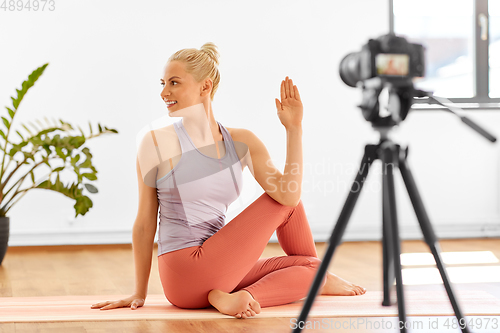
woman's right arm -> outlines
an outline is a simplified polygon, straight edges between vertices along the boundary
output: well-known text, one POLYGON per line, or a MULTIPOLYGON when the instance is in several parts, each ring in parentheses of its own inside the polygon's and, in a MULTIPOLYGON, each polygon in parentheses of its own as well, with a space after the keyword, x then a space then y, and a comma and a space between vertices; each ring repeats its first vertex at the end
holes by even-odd
POLYGON ((135 290, 132 296, 121 300, 113 301, 106 301, 92 305, 91 308, 99 308, 103 310, 111 309, 121 307, 130 307, 133 309, 144 305, 145 299, 147 295, 147 291, 152 261, 153 248, 157 225, 158 203, 156 189, 145 184, 140 168, 138 157, 136 163, 139 191, 139 204, 137 216, 133 227, 132 238, 132 242, 135 270, 135 290))
MULTIPOLYGON (((158 203, 156 187, 148 186, 144 181, 145 176, 141 171, 139 161, 137 157, 136 164, 139 192, 139 204, 137 216, 133 228, 133 249, 135 268, 135 282, 136 280, 135 294, 141 296, 145 299, 147 294, 147 289, 151 268, 154 239, 157 227, 158 203)), ((150 171, 148 174, 152 174, 150 171)))

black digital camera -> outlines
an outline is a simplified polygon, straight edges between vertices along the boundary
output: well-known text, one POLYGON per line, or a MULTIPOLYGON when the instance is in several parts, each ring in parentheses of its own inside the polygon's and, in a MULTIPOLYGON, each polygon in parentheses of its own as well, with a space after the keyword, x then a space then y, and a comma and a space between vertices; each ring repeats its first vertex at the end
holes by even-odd
POLYGON ((423 92, 414 89, 413 82, 413 77, 423 77, 425 73, 424 47, 419 44, 410 43, 404 38, 391 33, 375 39, 371 39, 363 46, 361 51, 347 54, 340 63, 339 73, 343 82, 352 87, 359 87, 363 89, 362 102, 359 106, 365 119, 371 122, 375 127, 389 127, 397 124, 405 119, 413 102, 413 99, 423 92), (380 117, 379 96, 384 87, 389 89, 389 106, 390 116, 380 117))
POLYGON ((399 81, 403 82, 414 77, 423 77, 425 73, 424 47, 419 44, 409 43, 405 38, 397 36, 393 34, 388 34, 375 39, 371 39, 363 46, 361 51, 347 54, 340 63, 339 70, 340 76, 343 82, 349 86, 356 87, 357 83, 377 76, 383 77, 392 82, 396 83, 399 81))

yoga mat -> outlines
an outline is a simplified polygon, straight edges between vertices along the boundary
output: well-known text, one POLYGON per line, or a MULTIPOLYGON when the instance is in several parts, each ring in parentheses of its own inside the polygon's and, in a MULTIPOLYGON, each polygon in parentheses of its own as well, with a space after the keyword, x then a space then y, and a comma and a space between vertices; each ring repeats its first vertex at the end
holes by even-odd
MULTIPOLYGON (((59 321, 92 321, 129 320, 205 319, 234 318, 234 317, 221 314, 213 308, 190 310, 180 309, 170 304, 163 294, 153 294, 148 296, 143 307, 133 310, 126 308, 108 310, 90 309, 92 304, 107 300, 115 300, 127 297, 130 295, 102 295, 68 296, 24 297, 0 297, 0 322, 36 322, 59 321)), ((368 291, 365 295, 355 296, 318 296, 308 317, 365 317, 398 316, 397 305, 386 307, 381 305, 383 295, 381 291, 368 291)), ((450 316, 454 315, 451 305, 445 292, 432 292, 406 291, 405 296, 407 316, 450 316)), ((500 300, 484 291, 459 291, 456 295, 464 315, 500 315, 500 300)), ((263 308, 261 312, 254 318, 297 317, 301 311, 304 299, 287 305, 263 308)))

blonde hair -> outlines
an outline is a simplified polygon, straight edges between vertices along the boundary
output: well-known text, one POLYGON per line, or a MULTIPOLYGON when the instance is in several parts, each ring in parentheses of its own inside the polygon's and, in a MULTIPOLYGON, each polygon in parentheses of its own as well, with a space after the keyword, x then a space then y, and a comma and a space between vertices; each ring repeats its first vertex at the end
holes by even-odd
POLYGON ((186 72, 192 75, 197 82, 201 82, 207 78, 211 79, 213 83, 213 87, 211 93, 211 100, 213 100, 216 91, 217 91, 220 80, 220 74, 218 68, 220 55, 215 44, 211 42, 207 42, 198 50, 193 48, 183 49, 176 52, 168 59, 167 64, 173 61, 180 61, 184 63, 186 72))

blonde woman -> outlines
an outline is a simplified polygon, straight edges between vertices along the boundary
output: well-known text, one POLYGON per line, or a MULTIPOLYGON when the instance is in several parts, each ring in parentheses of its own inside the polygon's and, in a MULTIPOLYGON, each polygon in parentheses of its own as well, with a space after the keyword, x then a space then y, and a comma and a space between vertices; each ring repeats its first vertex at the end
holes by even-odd
MULTIPOLYGON (((149 144, 153 149, 144 148, 138 153, 137 168, 139 187, 139 210, 133 229, 133 248, 136 276, 136 287, 133 295, 125 299, 94 304, 92 308, 104 310, 122 307, 136 308, 143 306, 146 298, 159 207, 158 258, 159 273, 166 298, 175 306, 188 309, 204 308, 211 305, 222 313, 239 318, 252 317, 259 313, 262 307, 281 305, 296 301, 306 296, 320 263, 300 196, 302 179, 302 123, 303 108, 298 89, 287 76, 281 83, 281 100, 276 99, 277 116, 286 129, 287 141, 287 157, 283 175, 273 164, 266 148, 260 139, 248 129, 225 127, 215 119, 212 102, 220 81, 217 47, 212 43, 207 43, 200 49, 183 49, 172 55, 168 60, 161 83, 163 87, 161 97, 167 105, 169 116, 182 118, 172 125, 151 132, 149 144), (265 192, 230 222, 225 223, 225 213, 229 205, 239 196, 242 183, 242 172, 246 165, 265 192), (280 244, 286 256, 259 259, 275 229, 280 244), (159 163, 150 162, 146 156, 158 156, 159 163)), ((360 295, 365 293, 365 289, 328 272, 320 293, 326 295, 360 295)), ((249 98, 256 99, 249 91, 249 98)))

